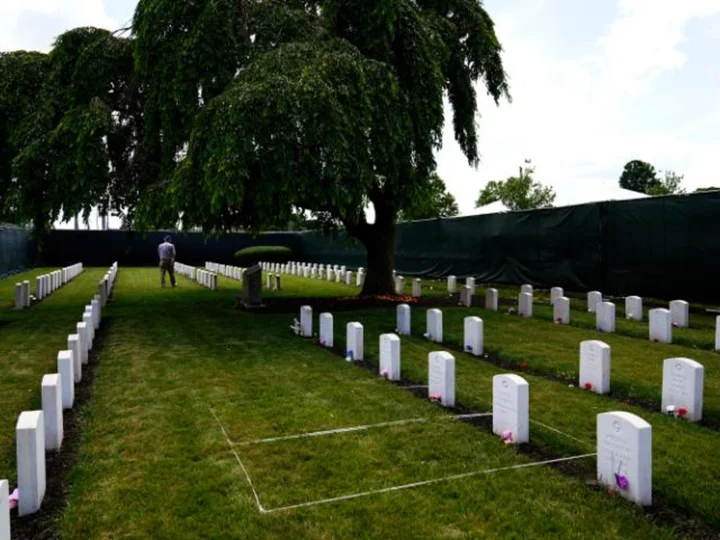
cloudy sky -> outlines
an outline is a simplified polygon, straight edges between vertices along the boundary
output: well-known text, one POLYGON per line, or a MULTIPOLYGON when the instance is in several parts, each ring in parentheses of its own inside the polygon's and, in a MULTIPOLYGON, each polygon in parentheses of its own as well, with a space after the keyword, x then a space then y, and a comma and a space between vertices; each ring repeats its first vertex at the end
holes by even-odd
MULTIPOLYGON (((485 5, 497 25, 497 32, 505 50, 505 65, 511 78, 513 101, 497 107, 480 92, 480 129, 482 162, 478 170, 468 167, 454 141, 450 125, 446 131, 444 146, 438 156, 439 171, 465 212, 471 211, 478 193, 487 181, 513 175, 526 157, 533 160, 538 181, 555 186, 560 204, 579 202, 587 198, 602 198, 602 194, 615 185, 626 161, 642 158, 662 170, 670 169, 684 175, 687 189, 720 184, 717 162, 720 145, 720 0, 485 0, 485 5)), ((69 28, 90 25, 116 30, 130 19, 138 0, 0 0, 0 50, 27 49, 48 50, 55 36, 69 28)))

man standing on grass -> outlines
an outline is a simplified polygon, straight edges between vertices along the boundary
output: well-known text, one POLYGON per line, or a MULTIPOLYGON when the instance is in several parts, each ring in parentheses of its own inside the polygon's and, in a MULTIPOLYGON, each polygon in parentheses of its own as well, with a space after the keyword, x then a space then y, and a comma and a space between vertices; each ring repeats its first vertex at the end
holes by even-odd
POLYGON ((158 255, 160 259, 161 285, 164 289, 165 285, 165 275, 167 271, 170 276, 170 281, 173 288, 176 286, 174 271, 174 263, 176 255, 175 247, 171 242, 171 236, 166 236, 163 243, 158 246, 158 255))

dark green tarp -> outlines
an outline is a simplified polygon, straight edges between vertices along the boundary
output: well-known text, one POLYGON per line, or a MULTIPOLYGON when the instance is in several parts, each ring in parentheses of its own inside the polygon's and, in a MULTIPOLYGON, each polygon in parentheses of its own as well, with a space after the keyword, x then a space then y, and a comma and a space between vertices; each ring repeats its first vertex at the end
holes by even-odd
POLYGON ((30 232, 12 225, 6 226, 0 224, 0 276, 21 270, 27 267, 29 263, 30 237, 30 232))

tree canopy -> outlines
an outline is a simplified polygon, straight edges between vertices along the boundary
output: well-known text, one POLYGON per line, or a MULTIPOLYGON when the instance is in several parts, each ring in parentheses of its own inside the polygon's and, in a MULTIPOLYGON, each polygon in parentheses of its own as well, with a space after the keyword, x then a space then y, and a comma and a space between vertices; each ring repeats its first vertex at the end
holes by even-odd
POLYGON ((664 171, 661 177, 656 178, 657 183, 651 186, 648 190, 647 194, 652 196, 677 195, 686 193, 685 189, 681 186, 685 175, 679 175, 673 171, 664 171))
POLYGON ((633 160, 626 164, 620 178, 619 183, 620 187, 633 191, 641 193, 649 194, 651 189, 658 186, 659 182, 657 178, 657 172, 654 166, 646 162, 639 160, 633 160))
POLYGON ((141 214, 148 223, 160 223, 181 217, 184 226, 200 226, 209 233, 238 226, 261 231, 268 223, 289 218, 297 208, 329 218, 363 243, 369 253, 365 292, 391 293, 396 219, 429 185, 444 125, 443 96, 447 95, 452 106, 455 136, 469 163, 478 164, 475 82, 481 81, 496 102, 510 95, 492 20, 478 0, 385 0, 267 1, 207 0, 190 3, 167 0, 140 0, 134 20, 137 66, 148 93, 145 112, 147 145, 161 150, 160 179, 150 194, 145 195, 141 214), (371 204, 375 211, 375 223, 368 223, 364 211, 371 204))
POLYGON ((512 176, 503 181, 490 181, 481 191, 476 202, 476 207, 484 206, 500 200, 506 207, 513 211, 552 207, 556 195, 553 189, 534 181, 533 176, 535 169, 531 164, 530 160, 526 160, 525 167, 520 167, 518 176, 512 176))

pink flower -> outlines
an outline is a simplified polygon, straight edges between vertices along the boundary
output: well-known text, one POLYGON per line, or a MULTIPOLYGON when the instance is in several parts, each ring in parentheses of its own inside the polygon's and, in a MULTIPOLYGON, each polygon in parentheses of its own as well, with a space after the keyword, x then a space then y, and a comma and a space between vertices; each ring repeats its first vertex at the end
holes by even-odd
POLYGON ((678 415, 682 417, 686 415, 687 415, 688 411, 687 408, 683 407, 682 407, 678 409, 678 415))
POLYGON ((511 431, 507 430, 502 433, 502 441, 507 444, 509 444, 513 443, 513 435, 511 431))
POLYGON ((387 378, 388 378, 389 374, 389 371, 387 369, 383 369, 380 374, 381 374, 382 377, 387 378))
POLYGON ((592 384, 590 382, 586 382, 584 385, 584 388, 587 390, 591 390, 592 388, 592 384))

